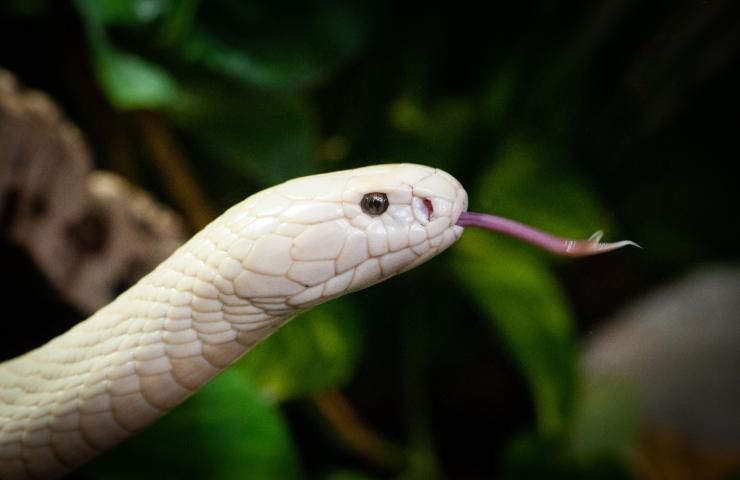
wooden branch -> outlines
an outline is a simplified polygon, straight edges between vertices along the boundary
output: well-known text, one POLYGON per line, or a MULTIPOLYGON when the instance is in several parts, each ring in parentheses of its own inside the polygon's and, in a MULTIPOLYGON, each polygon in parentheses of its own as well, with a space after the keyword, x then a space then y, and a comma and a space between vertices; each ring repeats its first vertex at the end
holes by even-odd
POLYGON ((336 390, 328 390, 313 395, 312 399, 315 406, 332 428, 355 454, 369 462, 382 467, 396 470, 403 467, 405 460, 405 452, 401 447, 380 436, 362 419, 346 397, 336 390))
POLYGON ((91 312, 109 302, 118 293, 162 261, 185 239, 184 230, 176 214, 158 204, 148 195, 114 174, 93 172, 91 154, 78 130, 68 122, 50 99, 41 93, 24 89, 9 72, 0 70, 0 200, 0 234, 24 248, 65 299, 83 311, 91 312))

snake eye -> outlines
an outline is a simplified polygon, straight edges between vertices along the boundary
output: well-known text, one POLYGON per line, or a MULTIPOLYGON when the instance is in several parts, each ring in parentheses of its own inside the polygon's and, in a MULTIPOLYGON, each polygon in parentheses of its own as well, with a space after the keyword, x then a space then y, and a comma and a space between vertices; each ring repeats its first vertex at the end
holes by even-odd
POLYGON ((374 216, 380 215, 386 211, 389 205, 389 203, 386 193, 372 192, 364 195, 360 203, 360 205, 364 213, 374 216))

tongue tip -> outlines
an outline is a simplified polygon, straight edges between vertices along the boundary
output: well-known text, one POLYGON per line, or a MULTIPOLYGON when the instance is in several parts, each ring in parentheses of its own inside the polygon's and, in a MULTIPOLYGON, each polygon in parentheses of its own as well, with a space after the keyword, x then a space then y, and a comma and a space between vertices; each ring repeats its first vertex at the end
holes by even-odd
MULTIPOLYGON (((623 247, 632 246, 642 249, 641 245, 629 240, 625 240, 614 242, 601 242, 595 241, 590 238, 587 240, 565 240, 569 242, 573 242, 574 247, 565 254, 567 255, 577 257, 595 255, 609 252, 623 248, 623 247)), ((553 253, 560 253, 556 251, 553 253)))
POLYGON ((629 240, 624 240, 620 241, 604 244, 607 245, 609 250, 614 250, 629 246, 635 247, 639 249, 643 249, 643 247, 637 243, 633 241, 629 240))

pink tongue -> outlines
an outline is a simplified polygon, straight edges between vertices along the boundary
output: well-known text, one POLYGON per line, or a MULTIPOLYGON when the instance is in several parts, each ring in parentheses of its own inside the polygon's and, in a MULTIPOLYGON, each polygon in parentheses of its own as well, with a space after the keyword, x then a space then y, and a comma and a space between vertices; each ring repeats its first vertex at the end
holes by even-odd
POLYGON ((579 257, 603 253, 629 245, 640 247, 636 243, 627 240, 611 243, 600 243, 602 232, 598 231, 587 240, 574 240, 561 238, 515 221, 493 215, 473 212, 462 212, 456 224, 463 227, 478 227, 505 234, 521 240, 558 255, 574 257, 579 257))

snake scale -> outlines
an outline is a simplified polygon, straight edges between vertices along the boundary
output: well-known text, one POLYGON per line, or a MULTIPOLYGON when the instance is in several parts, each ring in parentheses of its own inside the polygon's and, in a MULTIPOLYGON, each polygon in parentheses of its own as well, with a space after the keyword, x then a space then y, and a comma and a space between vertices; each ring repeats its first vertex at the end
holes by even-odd
POLYGON ((409 164, 381 165, 300 178, 261 191, 236 204, 194 236, 154 270, 112 302, 64 334, 29 353, 0 364, 0 480, 59 478, 155 421, 300 312, 318 304, 374 284, 423 263, 452 245, 462 234, 464 226, 480 226, 510 234, 562 254, 583 255, 614 249, 627 243, 601 244, 596 237, 586 241, 566 241, 498 217, 467 213, 467 193, 456 179, 439 169, 409 164))

